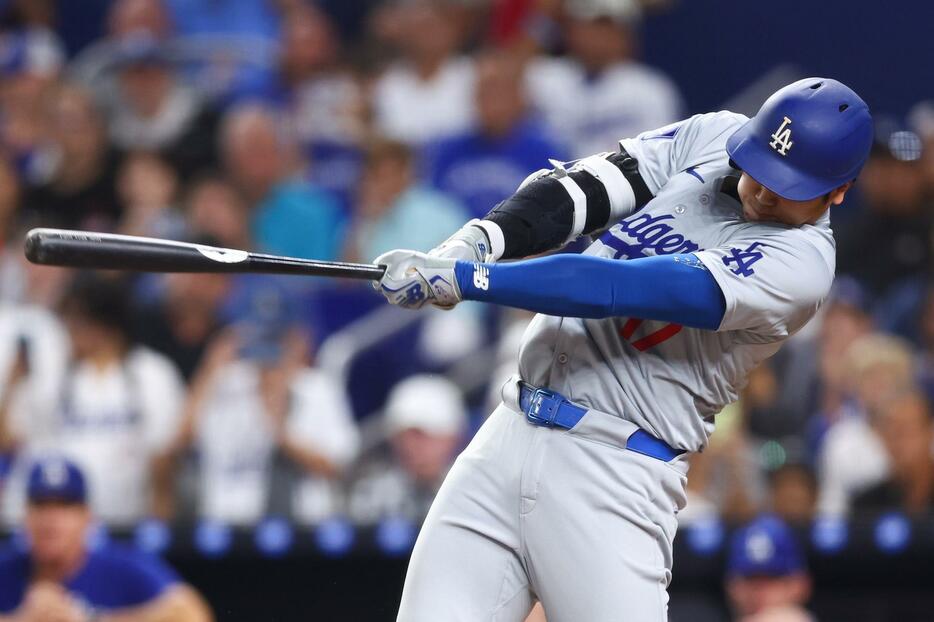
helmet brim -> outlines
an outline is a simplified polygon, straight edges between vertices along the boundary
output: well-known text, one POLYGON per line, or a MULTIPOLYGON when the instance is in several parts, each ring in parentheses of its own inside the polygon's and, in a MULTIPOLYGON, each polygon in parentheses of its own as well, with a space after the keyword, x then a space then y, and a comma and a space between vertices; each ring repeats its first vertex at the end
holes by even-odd
POLYGON ((773 148, 758 139, 750 119, 727 139, 727 152, 734 163, 757 182, 781 197, 795 201, 807 201, 825 195, 840 185, 835 183, 830 185, 828 180, 815 177, 793 167, 773 148))

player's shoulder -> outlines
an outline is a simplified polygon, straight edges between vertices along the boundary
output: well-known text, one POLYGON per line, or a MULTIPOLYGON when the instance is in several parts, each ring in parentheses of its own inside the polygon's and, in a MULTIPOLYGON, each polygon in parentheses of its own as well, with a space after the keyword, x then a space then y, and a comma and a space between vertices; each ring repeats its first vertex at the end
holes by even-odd
POLYGON ((697 138, 703 138, 711 142, 719 140, 725 144, 727 138, 749 120, 745 115, 725 110, 698 114, 685 120, 681 124, 686 132, 697 138))
POLYGON ((823 298, 831 287, 835 271, 835 244, 831 231, 822 220, 815 224, 791 227, 775 223, 749 223, 742 232, 729 242, 730 246, 741 250, 750 248, 754 245, 780 264, 787 276, 812 290, 818 298, 823 298))

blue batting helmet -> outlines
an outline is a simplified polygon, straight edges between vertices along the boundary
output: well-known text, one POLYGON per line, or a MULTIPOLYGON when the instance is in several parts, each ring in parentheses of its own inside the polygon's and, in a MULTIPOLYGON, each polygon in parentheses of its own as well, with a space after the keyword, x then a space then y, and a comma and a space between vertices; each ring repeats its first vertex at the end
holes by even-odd
POLYGON ((821 196, 855 178, 867 159, 873 139, 872 119, 867 104, 852 90, 836 80, 825 78, 806 78, 778 90, 764 102, 757 115, 738 129, 727 141, 727 150, 734 163, 758 182, 778 195, 791 200, 805 201, 821 196))

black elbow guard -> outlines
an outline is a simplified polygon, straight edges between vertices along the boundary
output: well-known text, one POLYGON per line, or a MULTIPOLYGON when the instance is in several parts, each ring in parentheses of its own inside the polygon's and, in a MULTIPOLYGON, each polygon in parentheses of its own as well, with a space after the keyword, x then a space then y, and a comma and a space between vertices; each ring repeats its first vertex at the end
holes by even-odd
POLYGON ((561 169, 527 183, 512 196, 495 207, 485 218, 498 226, 503 231, 504 247, 502 258, 509 259, 539 254, 560 247, 579 236, 603 229, 611 222, 642 207, 652 196, 640 174, 636 160, 624 151, 608 157, 596 156, 579 161, 569 173, 561 169))

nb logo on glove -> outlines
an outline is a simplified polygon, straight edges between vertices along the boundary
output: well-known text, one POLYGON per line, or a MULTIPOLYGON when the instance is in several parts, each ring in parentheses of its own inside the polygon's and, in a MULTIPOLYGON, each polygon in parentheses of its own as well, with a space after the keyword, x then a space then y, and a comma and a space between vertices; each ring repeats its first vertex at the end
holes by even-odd
POLYGON ((485 291, 489 289, 489 269, 482 265, 476 264, 474 269, 473 284, 476 288, 485 291))
POLYGON ((406 306, 410 306, 425 300, 425 294, 420 284, 416 283, 407 289, 405 293, 405 302, 406 306))

